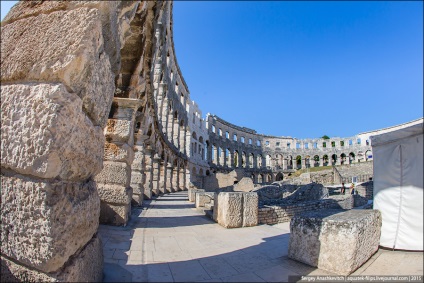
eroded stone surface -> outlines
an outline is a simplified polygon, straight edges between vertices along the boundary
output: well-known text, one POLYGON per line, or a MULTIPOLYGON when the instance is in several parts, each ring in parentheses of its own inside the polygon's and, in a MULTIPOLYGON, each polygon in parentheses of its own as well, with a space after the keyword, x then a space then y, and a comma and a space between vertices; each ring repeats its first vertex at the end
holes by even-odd
POLYGON ((130 203, 132 196, 132 188, 130 187, 124 187, 119 185, 109 184, 97 184, 98 193, 101 201, 109 203, 118 204, 126 204, 130 203))
POLYGON ((257 226, 258 222, 258 197, 257 193, 249 192, 251 193, 243 193, 243 227, 257 226))
POLYGON ((370 258, 378 249, 380 235, 381 221, 381 213, 376 210, 351 210, 347 211, 339 210, 322 210, 300 214, 292 218, 290 225, 289 257, 307 264, 341 275, 348 275, 355 270, 370 258))
POLYGON ((42 271, 47 272, 57 271, 75 252, 86 244, 93 236, 97 229, 99 222, 99 206, 100 200, 94 182, 82 183, 77 183, 53 181, 47 182, 31 180, 23 176, 18 175, 14 176, 1 176, 1 209, 2 213, 1 230, 1 248, 3 254, 42 271))
POLYGON ((2 83, 17 81, 62 82, 70 92, 74 93, 82 99, 84 112, 90 117, 95 125, 104 126, 106 122, 114 91, 114 80, 108 56, 104 52, 102 29, 99 12, 96 8, 81 7, 68 11, 59 10, 46 14, 41 13, 35 16, 21 19, 6 25, 2 26, 2 38, 9 38, 1 41, 1 63, 2 83))
POLYGON ((101 241, 96 235, 84 248, 70 259, 60 271, 52 273, 44 273, 34 269, 30 269, 24 266, 18 264, 4 257, 1 257, 1 276, 2 282, 101 282, 103 276, 102 272, 103 266, 103 254, 101 241))
POLYGON ((252 179, 247 177, 243 177, 235 186, 234 184, 234 188, 233 190, 235 191, 250 192, 254 190, 254 185, 252 179))
POLYGON ((63 84, 15 84, 15 85, 1 85, 1 130, 2 136, 1 159, 1 166, 23 174, 31 175, 43 178, 59 178, 67 180, 83 180, 101 171, 104 138, 101 127, 95 127, 82 111, 82 100, 74 94, 67 92, 63 84))
POLYGON ((104 161, 103 168, 101 172, 95 176, 94 180, 98 183, 109 184, 113 184, 120 185, 126 187, 130 186, 131 171, 131 167, 126 163, 122 162, 118 162, 104 161))

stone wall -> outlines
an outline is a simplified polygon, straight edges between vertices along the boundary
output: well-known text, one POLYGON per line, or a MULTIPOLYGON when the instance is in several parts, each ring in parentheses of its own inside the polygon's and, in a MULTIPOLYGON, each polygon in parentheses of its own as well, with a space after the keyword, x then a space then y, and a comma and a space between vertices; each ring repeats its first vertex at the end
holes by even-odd
POLYGON ((332 196, 327 199, 317 200, 291 204, 291 205, 284 204, 278 205, 264 205, 259 207, 258 214, 258 220, 259 224, 267 224, 272 225, 274 224, 287 222, 291 220, 293 216, 297 215, 304 212, 325 209, 352 209, 354 206, 354 200, 353 196, 349 195, 343 196, 332 196))
POLYGON ((105 139, 103 129, 106 125, 115 90, 114 78, 118 71, 121 58, 119 52, 126 39, 127 23, 131 21, 140 2, 64 1, 22 1, 13 7, 2 23, 1 32, 1 143, 1 195, 1 229, 2 275, 10 279, 29 281, 43 280, 76 281, 101 281, 103 260, 101 243, 96 235, 99 222, 100 208, 99 185, 94 180, 94 176, 102 171, 105 139))

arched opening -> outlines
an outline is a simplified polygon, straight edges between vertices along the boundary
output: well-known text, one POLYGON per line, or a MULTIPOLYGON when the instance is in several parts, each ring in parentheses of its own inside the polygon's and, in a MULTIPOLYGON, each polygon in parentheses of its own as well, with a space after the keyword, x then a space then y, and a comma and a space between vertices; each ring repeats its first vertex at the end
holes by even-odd
POLYGON ((329 162, 329 158, 327 154, 326 153, 323 157, 323 162, 324 166, 328 166, 329 162))
POLYGON ((341 165, 342 165, 346 163, 346 155, 347 154, 343 153, 340 155, 341 165))
POLYGON ((269 169, 271 169, 271 156, 270 155, 266 155, 266 167, 269 169))
POLYGON ((249 167, 252 168, 254 167, 254 155, 255 154, 251 153, 249 155, 249 167))
POLYGON ((331 162, 333 166, 335 166, 337 161, 337 155, 335 154, 334 153, 331 157, 331 162))
POLYGON ((234 167, 237 167, 235 168, 239 167, 239 153, 236 149, 234 152, 234 167))
POLYGON ((300 169, 301 167, 301 162, 302 158, 299 154, 297 157, 296 155, 296 168, 294 169, 300 169))
POLYGON ((306 168, 310 168, 310 157, 308 154, 305 158, 305 164, 306 168))
POLYGON ((314 158, 314 167, 319 167, 319 163, 320 159, 318 155, 315 155, 314 158))
POLYGON ((349 154, 349 164, 352 164, 354 162, 355 158, 355 154, 352 152, 350 153, 349 154))
POLYGON ((263 183, 263 174, 259 174, 258 177, 258 182, 259 184, 263 183))
POLYGON ((245 168, 246 168, 246 154, 243 150, 242 155, 242 167, 245 168))
POLYGON ((366 161, 374 159, 373 158, 372 152, 371 150, 367 150, 365 153, 365 159, 366 161))
POLYGON ((280 171, 279 173, 277 173, 276 177, 276 181, 282 181, 283 179, 283 175, 280 171))

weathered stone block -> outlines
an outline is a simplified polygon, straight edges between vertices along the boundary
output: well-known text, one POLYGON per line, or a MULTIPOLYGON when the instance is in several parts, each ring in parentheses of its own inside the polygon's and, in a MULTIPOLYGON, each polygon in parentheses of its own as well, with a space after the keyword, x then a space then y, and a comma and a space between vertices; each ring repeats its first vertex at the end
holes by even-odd
POLYGON ((3 255, 45 272, 54 272, 63 266, 65 262, 90 240, 96 232, 99 224, 99 196, 94 182, 80 183, 75 183, 59 181, 35 181, 20 175, 10 176, 4 176, 6 172, 2 172, 1 183, 1 209, 2 213, 1 230, 1 249, 3 255))
POLYGON ((212 192, 196 192, 195 197, 195 204, 196 208, 205 207, 205 204, 210 203, 214 201, 214 193, 212 192))
POLYGON ((107 161, 111 161, 124 162, 131 166, 133 162, 134 158, 134 152, 132 148, 127 144, 125 143, 121 145, 118 145, 114 143, 110 143, 106 142, 104 148, 104 160, 107 161))
POLYGON ((258 223, 258 193, 254 193, 250 192, 252 193, 243 193, 243 227, 256 226, 258 223))
POLYGON ((104 137, 102 128, 94 126, 82 111, 82 100, 74 94, 67 92, 62 84, 18 84, 14 85, 1 85, 1 131, 2 135, 1 158, 1 166, 15 171, 22 174, 31 175, 43 178, 54 178, 59 177, 65 180, 83 180, 100 172, 103 158, 103 149, 104 137))
POLYGON ((254 190, 254 184, 252 179, 248 177, 244 177, 235 185, 234 186, 234 191, 236 191, 249 192, 254 190))
POLYGON ((109 224, 119 226, 125 226, 127 223, 129 216, 129 215, 131 208, 131 204, 113 204, 102 202, 101 201, 100 210, 100 220, 99 218, 100 223, 105 224, 109 224))
POLYGON ((107 184, 97 184, 98 193, 101 201, 104 202, 116 204, 129 204, 131 201, 132 196, 132 192, 133 192, 131 187, 124 187, 119 185, 107 184))
POLYGON ((108 119, 107 123, 105 136, 108 141, 119 142, 127 142, 132 138, 133 128, 133 122, 127 118, 125 119, 108 119))
POLYGON ((218 194, 218 199, 214 202, 218 204, 213 208, 217 210, 217 216, 216 221, 222 226, 226 228, 231 228, 242 227, 243 223, 243 207, 242 203, 243 199, 243 194, 238 192, 222 192, 218 194))
POLYGON ((104 42, 102 32, 102 25, 99 10, 87 7, 81 7, 69 11, 59 10, 47 14, 41 13, 28 18, 23 18, 2 26, 2 37, 9 40, 1 40, 1 64, 2 84, 6 82, 20 81, 59 82, 63 83, 69 91, 78 95, 83 100, 83 110, 92 120, 94 124, 104 127, 112 101, 114 90, 114 78, 108 56, 104 52, 104 42))
POLYGON ((126 163, 122 162, 117 162, 105 161, 103 165, 103 170, 99 174, 95 176, 94 180, 98 183, 109 184, 115 184, 120 185, 124 187, 129 187, 130 183, 131 175, 131 170, 130 166, 126 163))
POLYGON ((290 224, 290 228, 291 232, 290 236, 288 257, 321 269, 341 275, 348 275, 354 271, 369 259, 378 249, 380 235, 381 221, 381 213, 376 210, 321 210, 319 211, 309 212, 293 217, 290 224))
POLYGON ((189 189, 188 190, 188 200, 191 202, 195 202, 196 198, 196 192, 205 192, 205 190, 191 188, 189 189))
POLYGON ((101 282, 103 275, 103 254, 101 241, 96 235, 81 251, 72 257, 59 272, 51 273, 44 273, 18 264, 6 258, 1 257, 1 274, 2 282, 101 282))

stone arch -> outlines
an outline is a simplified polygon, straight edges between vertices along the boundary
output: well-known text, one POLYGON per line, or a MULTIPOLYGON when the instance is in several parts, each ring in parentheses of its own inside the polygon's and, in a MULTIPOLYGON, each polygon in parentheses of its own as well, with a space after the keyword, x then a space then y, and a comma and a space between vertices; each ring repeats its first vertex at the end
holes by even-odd
POLYGON ((249 160, 249 167, 252 168, 254 167, 254 154, 252 153, 250 153, 248 158, 249 160))
POLYGON ((356 156, 354 152, 350 152, 349 155, 349 164, 352 164, 355 160, 356 156))
POLYGON ((233 166, 236 168, 238 168, 240 163, 239 157, 239 153, 236 149, 234 152, 234 162, 233 166))
POLYGON ((365 154, 365 159, 366 161, 374 159, 373 158, 372 152, 370 149, 366 151, 365 154))
POLYGON ((328 166, 329 160, 329 158, 327 154, 323 155, 323 164, 324 166, 328 166))
POLYGON ((278 172, 276 175, 275 180, 278 181, 282 181, 284 177, 282 172, 278 172))
POLYGON ((336 165, 338 158, 337 154, 332 154, 331 157, 331 163, 332 165, 336 165))
POLYGON ((262 184, 264 179, 263 174, 259 174, 258 177, 258 183, 261 184, 262 184))
POLYGON ((295 169, 300 169, 301 167, 302 160, 302 156, 301 155, 297 155, 299 156, 296 156, 296 164, 295 169))
POLYGON ((346 162, 346 154, 345 153, 341 153, 340 157, 340 161, 341 165, 345 164, 346 162))
POLYGON ((314 155, 313 159, 314 161, 314 167, 319 167, 319 163, 320 159, 319 155, 314 155))

